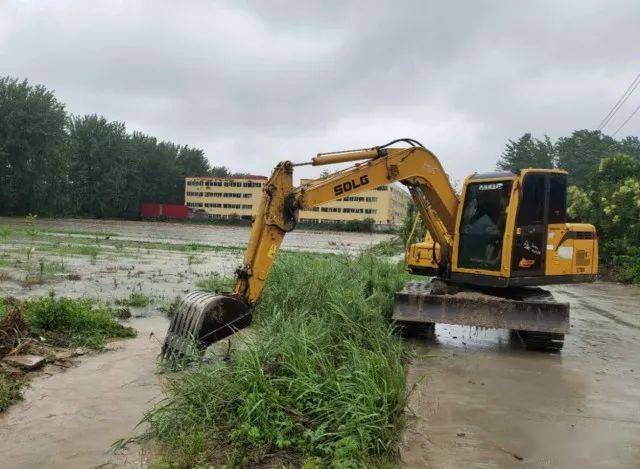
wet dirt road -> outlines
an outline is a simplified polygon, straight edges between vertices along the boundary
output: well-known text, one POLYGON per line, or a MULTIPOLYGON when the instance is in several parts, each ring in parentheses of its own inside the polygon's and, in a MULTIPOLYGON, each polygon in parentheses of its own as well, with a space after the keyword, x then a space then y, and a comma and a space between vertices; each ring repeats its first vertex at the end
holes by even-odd
POLYGON ((518 340, 501 331, 474 331, 469 328, 437 326, 435 342, 413 341, 418 354, 409 367, 409 380, 417 386, 409 404, 413 415, 403 441, 402 458, 404 467, 453 468, 636 468, 640 467, 640 288, 602 282, 594 284, 556 287, 552 288, 557 300, 571 302, 571 332, 560 355, 525 351, 518 340))
POLYGON ((80 365, 63 371, 57 370, 47 373, 48 369, 32 381, 24 396, 24 401, 14 406, 0 416, 0 468, 78 468, 145 467, 144 453, 134 444, 125 451, 111 452, 111 445, 118 440, 134 435, 144 411, 152 406, 155 401, 161 398, 161 390, 156 373, 156 357, 168 323, 164 317, 156 316, 132 320, 130 325, 137 329, 138 335, 135 339, 114 341, 106 352, 83 357, 80 365))

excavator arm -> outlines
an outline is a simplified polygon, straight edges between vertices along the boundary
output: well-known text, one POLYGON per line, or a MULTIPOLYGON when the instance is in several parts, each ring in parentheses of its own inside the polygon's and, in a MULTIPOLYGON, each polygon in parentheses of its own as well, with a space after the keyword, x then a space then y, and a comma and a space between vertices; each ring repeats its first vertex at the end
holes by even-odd
POLYGON ((369 149, 320 154, 309 163, 315 166, 365 160, 356 165, 298 187, 293 187, 292 180, 294 166, 299 166, 287 161, 278 164, 265 187, 264 196, 253 226, 243 265, 239 270, 235 293, 244 296, 252 306, 258 301, 265 282, 286 233, 295 227, 298 210, 307 210, 331 201, 375 189, 381 186, 399 181, 407 186, 426 225, 443 248, 446 255, 442 256, 445 260, 453 242, 453 235, 458 199, 438 159, 429 151, 421 146, 406 148, 376 147, 369 149))
POLYGON ((253 224, 242 266, 237 271, 234 293, 229 295, 212 295, 195 291, 184 299, 170 327, 163 354, 185 353, 185 335, 202 347, 231 334, 250 323, 253 308, 259 300, 266 281, 286 233, 295 228, 299 210, 309 209, 337 199, 367 191, 398 181, 407 186, 421 216, 430 232, 441 247, 441 258, 446 262, 450 259, 455 221, 459 201, 438 159, 428 150, 414 140, 404 139, 410 146, 406 148, 391 147, 396 141, 374 148, 319 154, 308 163, 281 162, 277 165, 264 188, 264 194, 253 224), (295 166, 308 165, 315 166, 337 164, 346 162, 358 162, 352 166, 298 187, 293 186, 293 171, 295 166))

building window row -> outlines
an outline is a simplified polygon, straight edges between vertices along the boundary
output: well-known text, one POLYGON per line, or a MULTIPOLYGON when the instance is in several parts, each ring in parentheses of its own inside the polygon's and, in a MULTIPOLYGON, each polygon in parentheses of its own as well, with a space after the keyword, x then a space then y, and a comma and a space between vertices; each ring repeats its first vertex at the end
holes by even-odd
POLYGON ((376 214, 378 209, 372 209, 354 208, 346 207, 342 208, 338 207, 315 207, 308 211, 319 211, 327 213, 354 213, 376 214))
POLYGON ((259 187, 263 187, 264 183, 260 182, 248 182, 226 181, 214 181, 192 180, 188 180, 186 184, 189 186, 194 186, 217 187, 246 187, 250 188, 259 187))
POLYGON ((228 193, 196 192, 188 192, 185 194, 189 197, 199 197, 222 198, 252 198, 252 194, 248 193, 228 193))
POLYGON ((262 187, 264 183, 258 182, 243 182, 229 181, 225 181, 224 183, 224 187, 247 187, 245 188, 262 187))
POLYGON ((366 202, 370 203, 377 202, 378 198, 376 197, 372 197, 352 196, 348 196, 338 200, 341 200, 339 201, 354 202, 366 202))

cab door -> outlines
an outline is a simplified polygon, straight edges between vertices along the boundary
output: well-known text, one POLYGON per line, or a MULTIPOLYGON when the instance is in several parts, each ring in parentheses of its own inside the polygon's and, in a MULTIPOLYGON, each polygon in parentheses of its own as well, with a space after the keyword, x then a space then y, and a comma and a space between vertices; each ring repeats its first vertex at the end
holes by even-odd
POLYGON ((525 175, 520 192, 520 198, 515 227, 513 251, 512 256, 512 276, 544 276, 545 268, 548 216, 548 203, 549 183, 547 174, 530 173, 525 175))

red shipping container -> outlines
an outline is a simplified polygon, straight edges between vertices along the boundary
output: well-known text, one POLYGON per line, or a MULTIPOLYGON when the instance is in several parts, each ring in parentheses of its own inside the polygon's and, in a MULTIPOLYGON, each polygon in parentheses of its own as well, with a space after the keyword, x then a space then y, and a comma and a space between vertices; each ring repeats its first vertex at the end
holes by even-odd
POLYGON ((183 205, 167 204, 142 204, 140 211, 140 216, 143 218, 163 218, 182 219, 186 219, 190 217, 191 211, 189 207, 183 205))

